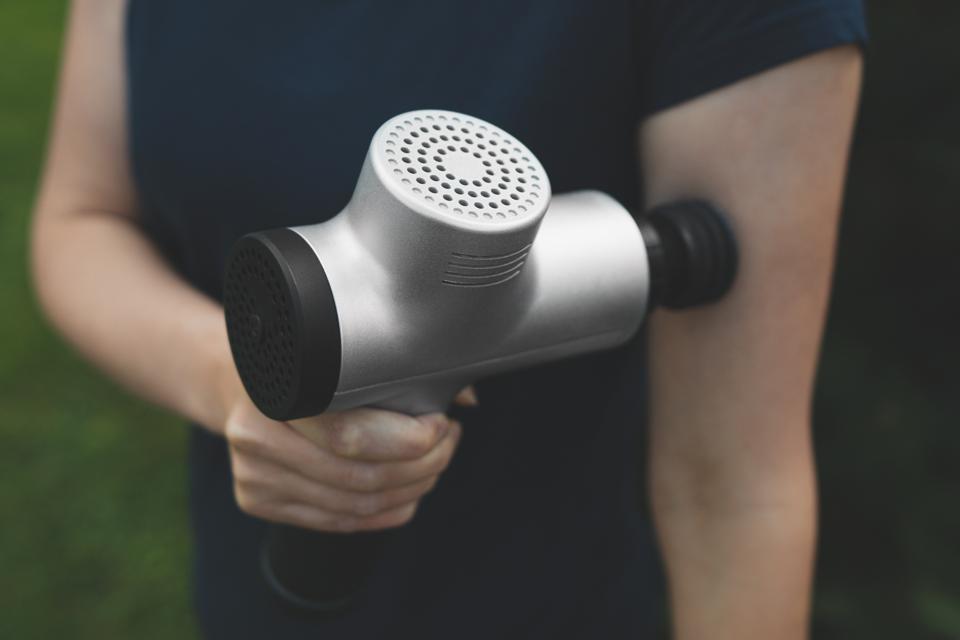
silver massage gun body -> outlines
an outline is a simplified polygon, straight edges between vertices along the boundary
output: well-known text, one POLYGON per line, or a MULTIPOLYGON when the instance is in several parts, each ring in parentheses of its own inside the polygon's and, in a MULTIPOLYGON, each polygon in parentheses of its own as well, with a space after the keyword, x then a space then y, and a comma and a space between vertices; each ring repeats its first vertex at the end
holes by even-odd
MULTIPOLYGON (((591 190, 552 197, 548 177, 533 153, 506 132, 479 119, 447 111, 425 110, 403 114, 386 122, 374 136, 351 201, 340 214, 321 224, 259 232, 241 238, 231 254, 225 277, 224 304, 231 349, 242 380, 252 400, 268 417, 287 420, 368 405, 413 414, 446 410, 460 388, 488 375, 622 345, 636 333, 653 303, 683 308, 717 300, 730 288, 736 269, 736 242, 723 216, 704 202, 670 204, 636 218, 609 195, 591 190)), ((299 608, 327 611, 340 608, 361 585, 386 534, 327 534, 284 527, 275 528, 263 555, 265 574, 277 593, 299 608)))

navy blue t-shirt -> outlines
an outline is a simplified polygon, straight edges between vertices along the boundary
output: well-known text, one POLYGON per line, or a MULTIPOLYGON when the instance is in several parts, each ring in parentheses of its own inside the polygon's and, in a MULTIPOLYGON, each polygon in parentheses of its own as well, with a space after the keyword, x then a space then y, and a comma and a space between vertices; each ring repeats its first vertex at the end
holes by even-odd
MULTIPOLYGON (((131 156, 146 230, 177 270, 197 288, 219 299, 225 253, 247 231, 320 222, 338 213, 349 199, 371 137, 380 124, 397 113, 426 107, 459 111, 491 121, 523 141, 541 160, 557 193, 586 188, 605 190, 630 208, 641 202, 635 145, 637 125, 645 116, 816 50, 865 39, 864 16, 860 0, 553 0, 414 3, 367 0, 131 0, 127 36, 131 156)), ((201 628, 210 638, 642 638, 657 618, 661 588, 648 519, 640 506, 645 409, 645 362, 642 335, 624 348, 479 381, 480 408, 457 411, 466 428, 460 448, 447 473, 388 551, 365 601, 342 620, 321 622, 293 617, 271 600, 259 576, 258 553, 265 525, 241 513, 234 504, 225 442, 194 428, 190 448, 191 513, 195 540, 195 596, 201 628)))

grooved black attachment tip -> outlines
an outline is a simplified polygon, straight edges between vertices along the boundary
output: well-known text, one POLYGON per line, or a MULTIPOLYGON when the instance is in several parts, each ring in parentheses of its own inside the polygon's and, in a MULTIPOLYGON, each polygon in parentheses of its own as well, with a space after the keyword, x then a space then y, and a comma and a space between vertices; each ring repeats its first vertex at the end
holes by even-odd
POLYGON ((338 316, 332 292, 324 270, 312 248, 301 236, 288 228, 250 234, 242 238, 234 246, 226 267, 223 302, 231 352, 240 377, 250 398, 264 414, 276 420, 287 420, 320 414, 326 409, 337 387, 341 362, 341 343, 338 316))
POLYGON ((637 220, 647 249, 650 265, 651 303, 673 309, 681 309, 709 304, 722 298, 732 286, 738 267, 738 250, 734 233, 726 215, 706 201, 693 200, 666 204, 654 208, 637 220))

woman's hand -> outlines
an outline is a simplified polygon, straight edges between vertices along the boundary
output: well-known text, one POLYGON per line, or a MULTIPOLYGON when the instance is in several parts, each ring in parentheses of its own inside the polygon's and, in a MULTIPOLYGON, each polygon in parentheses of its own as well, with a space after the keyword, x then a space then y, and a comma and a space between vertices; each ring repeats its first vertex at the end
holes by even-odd
MULTIPOLYGON (((243 511, 258 518, 318 530, 344 532, 389 528, 406 524, 413 516, 422 497, 431 490, 449 463, 461 436, 461 424, 440 413, 414 417, 383 410, 364 408, 326 414, 285 424, 264 417, 241 391, 225 422, 224 433, 229 445, 236 501, 243 511)), ((469 387, 456 398, 459 404, 476 404, 475 396, 469 387)))

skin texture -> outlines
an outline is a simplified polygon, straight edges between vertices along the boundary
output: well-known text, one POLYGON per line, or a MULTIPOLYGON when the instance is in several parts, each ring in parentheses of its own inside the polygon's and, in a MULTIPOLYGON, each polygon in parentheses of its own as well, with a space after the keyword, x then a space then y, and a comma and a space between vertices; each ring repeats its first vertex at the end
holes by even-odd
MULTIPOLYGON (((650 205, 688 195, 710 199, 732 212, 743 246, 742 271, 731 297, 708 309, 675 314, 659 311, 652 320, 652 503, 669 579, 677 638, 799 638, 805 634, 815 527, 814 475, 809 438, 810 395, 827 297, 837 214, 860 73, 858 53, 844 49, 812 56, 657 115, 642 124, 639 139, 650 205)), ((249 402, 232 367, 221 308, 176 276, 138 226, 137 196, 129 173, 122 59, 122 0, 73 0, 48 159, 35 212, 32 240, 33 271, 39 299, 53 324, 88 358, 137 394, 223 435, 229 444, 237 505, 257 517, 325 530, 348 531, 396 526, 410 519, 451 458, 462 433, 459 425, 440 414, 412 417, 364 408, 286 424, 265 419, 249 402)), ((475 404, 475 394, 465 389, 457 401, 475 404)))
POLYGON ((816 489, 810 437, 810 412, 813 384, 828 297, 839 208, 861 77, 860 50, 847 46, 806 57, 657 115, 642 124, 639 137, 647 198, 651 205, 688 197, 706 198, 731 214, 742 252, 739 277, 728 297, 711 307, 683 312, 657 311, 651 319, 651 405, 650 488, 655 522, 668 573, 675 637, 682 639, 792 639, 806 637, 816 525, 816 489))

